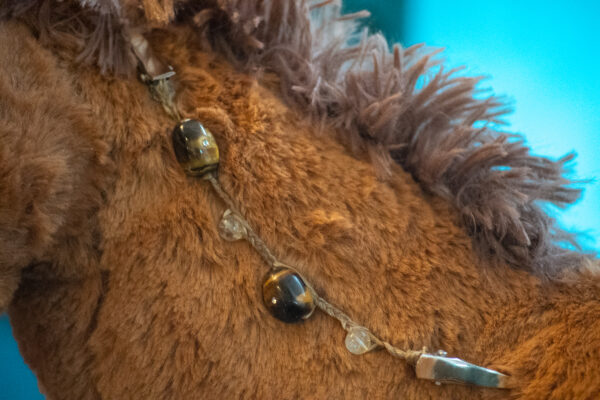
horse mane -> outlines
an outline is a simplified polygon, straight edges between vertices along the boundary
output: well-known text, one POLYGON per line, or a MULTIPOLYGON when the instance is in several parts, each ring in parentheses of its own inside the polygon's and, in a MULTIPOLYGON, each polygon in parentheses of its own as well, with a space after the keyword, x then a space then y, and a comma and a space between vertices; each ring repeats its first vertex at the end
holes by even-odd
POLYGON ((41 40, 56 41, 80 49, 80 61, 97 64, 104 73, 128 74, 135 70, 135 62, 130 56, 128 35, 131 29, 160 27, 170 23, 191 23, 196 25, 199 37, 240 69, 259 76, 263 72, 273 73, 279 78, 280 94, 286 102, 314 121, 316 126, 325 126, 357 156, 364 154, 376 165, 380 178, 385 179, 392 173, 391 164, 396 162, 409 172, 426 192, 442 197, 455 207, 479 254, 493 262, 502 262, 546 276, 556 276, 566 269, 578 268, 586 256, 567 247, 577 247, 576 236, 561 229, 549 212, 548 206, 564 207, 577 201, 582 193, 576 182, 566 178, 574 153, 555 161, 532 153, 521 135, 503 131, 503 117, 511 110, 504 100, 486 94, 478 85, 483 77, 464 77, 457 69, 445 70, 437 51, 418 46, 405 48, 395 44, 391 49, 382 35, 366 33, 357 22, 369 13, 363 12, 342 16, 339 1, 326 0, 319 3, 300 1, 225 0, 201 1, 142 0, 142 8, 133 0, 83 0, 67 2, 52 0, 0 0, 0 16, 25 19, 37 30, 41 40))

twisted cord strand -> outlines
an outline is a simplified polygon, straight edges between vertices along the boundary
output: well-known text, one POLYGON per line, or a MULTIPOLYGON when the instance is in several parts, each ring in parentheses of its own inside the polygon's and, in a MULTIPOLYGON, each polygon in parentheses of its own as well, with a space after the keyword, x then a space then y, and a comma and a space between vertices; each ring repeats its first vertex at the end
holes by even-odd
POLYGON ((216 193, 234 214, 238 221, 244 226, 246 231, 244 237, 271 267, 278 266, 283 266, 291 269, 300 275, 308 287, 317 307, 328 315, 338 320, 344 330, 349 331, 353 328, 358 327, 365 329, 368 333, 375 347, 385 348, 391 355, 404 360, 414 365, 420 356, 426 352, 426 348, 421 351, 399 349, 388 342, 381 339, 374 334, 369 330, 356 322, 343 311, 323 298, 302 275, 295 267, 280 262, 260 237, 255 232, 236 206, 236 204, 222 186, 213 173, 206 178, 211 184, 216 193))
MULTIPOLYGON (((245 218, 231 197, 219 182, 215 173, 211 173, 204 178, 210 182, 213 189, 218 196, 226 205, 245 229, 244 237, 266 262, 270 267, 282 266, 292 269, 303 279, 311 293, 317 307, 325 313, 339 321, 343 329, 348 332, 353 328, 362 328, 368 333, 373 345, 369 351, 375 348, 383 348, 393 356, 402 359, 411 364, 415 365, 420 356, 426 353, 425 347, 422 351, 400 349, 377 336, 368 329, 354 321, 351 317, 319 295, 309 282, 295 267, 280 262, 258 234, 254 230, 245 218)), ((161 104, 168 115, 179 123, 182 119, 180 112, 174 101, 175 91, 168 77, 160 79, 153 79, 143 73, 141 78, 148 86, 153 99, 161 104)))
POLYGON ((206 178, 211 184, 214 190, 227 206, 234 214, 237 219, 245 228, 245 233, 244 237, 271 267, 275 266, 279 263, 277 259, 261 238, 257 235, 250 225, 242 215, 234 202, 228 194, 223 188, 214 174, 209 174, 206 178))
POLYGON ((154 100, 161 104, 166 113, 172 118, 178 122, 182 121, 182 118, 178 108, 174 102, 175 91, 171 83, 168 79, 152 79, 146 78, 148 86, 149 86, 151 95, 154 100))
MULTIPOLYGON (((303 279, 314 300, 316 306, 325 313, 339 321, 343 329, 350 333, 355 329, 359 329, 361 333, 366 333, 371 342, 366 345, 365 353, 377 348, 383 348, 391 355, 415 366, 420 357, 427 353, 425 346, 421 351, 413 350, 402 350, 381 339, 365 327, 358 324, 343 311, 320 296, 317 292, 296 268, 280 262, 260 237, 252 228, 238 208, 236 204, 220 184, 214 172, 204 178, 209 180, 216 194, 222 199, 229 209, 225 214, 229 211, 244 229, 242 235, 271 267, 282 266, 292 269, 303 279)), ((169 78, 175 74, 172 70, 156 77, 151 77, 140 58, 141 79, 149 88, 153 99, 160 103, 168 115, 178 123, 182 121, 182 116, 174 100, 175 92, 169 78)), ((490 371, 496 374, 497 383, 492 387, 503 388, 511 388, 514 384, 509 377, 495 371, 490 371)), ((489 386, 489 382, 468 381, 461 375, 448 378, 453 382, 473 383, 478 385, 489 386)), ((475 365, 460 360, 459 368, 481 368, 475 365)), ((423 376, 419 376, 418 366, 417 368, 417 377, 425 379, 438 379, 430 372, 423 376)), ((448 359, 449 364, 456 363, 456 359, 448 359)), ((442 353, 445 358, 446 352, 438 352, 438 354, 442 353)))

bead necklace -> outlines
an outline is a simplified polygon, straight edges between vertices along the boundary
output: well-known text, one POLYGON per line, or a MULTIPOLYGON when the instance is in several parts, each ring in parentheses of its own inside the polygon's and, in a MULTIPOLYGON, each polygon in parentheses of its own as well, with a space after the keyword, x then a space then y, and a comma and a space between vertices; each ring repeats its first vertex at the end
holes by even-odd
POLYGON ((294 267, 279 260, 260 237, 254 231, 233 200, 220 184, 218 179, 219 149, 213 135, 197 120, 183 118, 174 102, 175 92, 170 79, 176 74, 170 66, 166 73, 156 74, 160 64, 150 56, 148 43, 142 36, 134 36, 131 41, 133 53, 139 62, 140 79, 147 85, 153 99, 160 103, 168 115, 177 122, 172 134, 173 148, 177 160, 187 175, 203 179, 209 182, 217 195, 228 206, 218 225, 218 231, 221 238, 229 242, 245 240, 258 252, 270 268, 264 279, 262 286, 263 303, 271 315, 285 323, 297 323, 309 318, 317 308, 339 321, 346 332, 345 345, 348 351, 356 355, 364 354, 373 350, 382 348, 392 355, 405 361, 415 368, 417 378, 433 381, 438 385, 442 383, 453 383, 468 384, 493 388, 511 388, 510 377, 499 372, 469 363, 461 359, 447 357, 447 353, 441 350, 435 353, 428 353, 426 348, 419 350, 402 350, 377 336, 367 328, 357 323, 341 310, 320 296, 300 272, 294 267))

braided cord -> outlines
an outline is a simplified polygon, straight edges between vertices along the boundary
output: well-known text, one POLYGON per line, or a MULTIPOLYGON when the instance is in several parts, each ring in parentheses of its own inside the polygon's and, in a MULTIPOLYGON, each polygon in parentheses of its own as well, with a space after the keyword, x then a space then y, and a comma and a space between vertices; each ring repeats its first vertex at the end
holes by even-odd
MULTIPOLYGON (((311 293, 317 307, 325 313, 339 321, 343 329, 349 332, 352 328, 361 328, 368 333, 373 345, 371 349, 377 348, 384 348, 389 353, 414 365, 420 356, 426 353, 426 348, 421 351, 399 349, 388 342, 380 338, 363 326, 354 321, 351 317, 319 295, 309 282, 295 267, 280 262, 263 240, 254 230, 245 218, 231 197, 221 185, 215 173, 210 173, 204 178, 210 182, 214 191, 232 212, 238 222, 245 228, 243 236, 260 255, 270 267, 282 266, 293 270, 303 279, 311 293)), ((171 83, 168 78, 160 79, 148 79, 146 75, 142 75, 142 79, 149 87, 153 99, 160 103, 168 115, 177 122, 181 121, 181 115, 174 101, 175 92, 171 83)))
POLYGON ((154 100, 161 104, 166 113, 177 122, 181 122, 182 118, 177 106, 174 102, 175 91, 171 83, 168 79, 155 78, 151 79, 146 75, 142 75, 142 80, 145 80, 150 90, 151 95, 154 100))
MULTIPOLYGON (((304 281, 314 300, 316 306, 325 313, 339 321, 343 329, 350 334, 356 330, 362 334, 366 334, 371 343, 360 353, 370 351, 376 348, 383 348, 391 355, 415 366, 422 356, 426 355, 431 360, 426 348, 419 350, 403 350, 380 338, 365 327, 360 325, 340 309, 322 297, 317 292, 296 268, 280 262, 258 234, 254 231, 233 200, 217 179, 215 171, 204 177, 211 183, 215 193, 229 207, 223 216, 232 217, 243 227, 240 238, 246 239, 251 245, 271 267, 286 267, 297 273, 304 281)), ((450 373, 446 376, 439 375, 437 370, 419 372, 419 366, 416 367, 417 377, 437 381, 441 378, 454 383, 469 383, 484 386, 500 388, 510 388, 513 384, 510 377, 492 370, 486 370, 484 376, 470 376, 471 373, 481 374, 481 367, 454 358, 439 361, 444 373, 450 373), (490 375, 497 379, 496 383, 490 385, 490 375), (465 377, 465 370, 469 370, 469 376, 465 377), (461 371, 456 373, 456 369, 461 371)), ((138 57, 141 72, 140 77, 143 82, 148 85, 152 98, 161 104, 167 114, 178 123, 182 121, 182 115, 174 101, 175 91, 169 79, 176 73, 171 70, 152 78, 142 58, 138 57)), ((439 351, 442 358, 446 356, 445 352, 439 351)))
POLYGON ((281 262, 275 257, 273 253, 253 229, 238 209, 235 203, 229 195, 224 189, 214 174, 210 174, 206 178, 211 184, 215 192, 234 214, 236 219, 245 227, 245 233, 244 237, 271 267, 282 266, 294 270, 297 274, 301 276, 309 289, 317 307, 328 315, 338 320, 344 330, 349 331, 353 328, 362 328, 368 333, 373 344, 373 348, 378 347, 383 348, 395 357, 400 358, 414 365, 420 356, 426 352, 425 348, 421 351, 399 349, 388 342, 381 339, 374 334, 369 330, 356 322, 343 311, 323 298, 302 275, 296 268, 281 262))

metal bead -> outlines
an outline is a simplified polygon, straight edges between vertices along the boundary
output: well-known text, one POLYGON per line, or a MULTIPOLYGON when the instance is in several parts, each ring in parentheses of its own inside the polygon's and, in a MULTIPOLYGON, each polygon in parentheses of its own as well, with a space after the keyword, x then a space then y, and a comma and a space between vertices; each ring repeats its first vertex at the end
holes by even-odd
POLYGON ((267 309, 276 318, 287 323, 294 323, 310 317, 315 308, 314 299, 300 275, 292 269, 283 267, 274 267, 267 273, 262 287, 263 291, 263 300, 267 309))
POLYGON ((218 231, 221 238, 227 241, 233 242, 241 239, 247 237, 247 229, 237 215, 233 213, 229 208, 224 213, 219 223, 218 227, 218 231))
POLYGON ((174 128, 172 137, 175 154, 178 161, 188 175, 200 177, 204 176, 217 169, 219 162, 219 150, 213 135, 197 120, 186 119, 182 121, 174 128))

